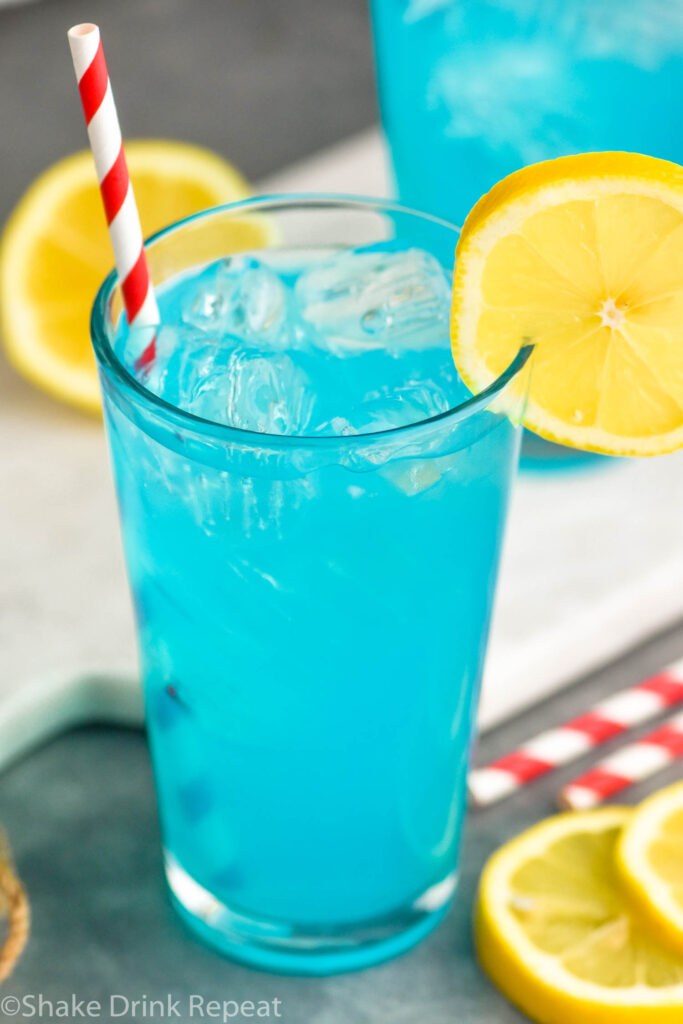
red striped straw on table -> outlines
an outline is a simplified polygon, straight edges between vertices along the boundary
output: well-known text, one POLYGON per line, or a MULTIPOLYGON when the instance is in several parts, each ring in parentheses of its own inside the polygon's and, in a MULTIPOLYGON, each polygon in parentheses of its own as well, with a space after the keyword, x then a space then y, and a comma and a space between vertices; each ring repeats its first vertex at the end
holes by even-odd
MULTIPOLYGON (((131 326, 145 326, 158 324, 160 319, 143 245, 142 231, 125 157, 121 133, 98 27, 92 23, 73 26, 68 33, 68 38, 107 222, 128 321, 131 326)), ((144 364, 150 362, 154 355, 154 340, 151 341, 137 362, 144 364)))
POLYGON ((683 758, 683 713, 678 713, 667 722, 638 741, 623 747, 561 789, 558 798, 560 806, 571 809, 588 809, 614 796, 635 783, 650 777, 679 758, 683 758))
POLYGON ((597 704, 586 713, 535 737, 517 750, 482 768, 470 771, 468 785, 472 803, 477 806, 485 806, 493 803, 557 768, 579 758, 589 751, 628 731, 631 727, 644 723, 665 711, 683 703, 683 659, 640 683, 624 690, 597 704))

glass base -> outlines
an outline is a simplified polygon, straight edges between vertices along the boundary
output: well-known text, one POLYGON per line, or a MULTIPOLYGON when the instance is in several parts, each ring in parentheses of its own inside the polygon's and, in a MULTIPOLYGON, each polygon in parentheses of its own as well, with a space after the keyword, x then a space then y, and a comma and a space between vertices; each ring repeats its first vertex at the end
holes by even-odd
POLYGON ((230 958, 253 967, 277 973, 321 976, 359 970, 392 958, 408 950, 435 928, 447 912, 456 886, 457 877, 455 872, 439 883, 431 887, 409 906, 390 916, 370 922, 344 924, 336 929, 309 928, 250 916, 223 903, 195 881, 167 851, 165 857, 165 872, 174 905, 183 920, 204 942, 230 958))

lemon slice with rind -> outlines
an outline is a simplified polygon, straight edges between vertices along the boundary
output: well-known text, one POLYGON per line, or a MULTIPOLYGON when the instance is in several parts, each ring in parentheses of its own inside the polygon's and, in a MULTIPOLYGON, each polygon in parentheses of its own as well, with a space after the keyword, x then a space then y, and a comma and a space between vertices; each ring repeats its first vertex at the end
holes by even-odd
POLYGON ((571 156, 526 167, 500 182, 476 204, 466 220, 457 248, 452 315, 452 339, 455 364, 468 386, 477 392, 497 378, 523 344, 534 344, 525 425, 542 436, 569 446, 611 454, 653 455, 683 447, 683 168, 676 164, 639 154, 611 152, 571 156))
MULTIPOLYGON (((0 331, 8 356, 16 368, 34 383, 66 401, 90 411, 98 411, 101 402, 89 333, 89 315, 96 290, 114 262, 91 153, 84 150, 56 163, 34 182, 12 213, 0 242, 0 331)), ((137 140, 126 144, 126 156, 145 236, 202 209, 248 196, 250 188, 239 172, 213 152, 190 144, 165 140, 137 140)))
POLYGON ((622 881, 630 896, 653 923, 663 940, 671 943, 683 960, 683 781, 663 789, 641 803, 621 835, 617 847, 617 863, 622 881))
POLYGON ((633 812, 628 808, 609 807, 596 810, 558 815, 535 826, 501 848, 488 862, 481 878, 476 916, 476 946, 482 966, 503 993, 534 1020, 546 1024, 679 1024, 683 1017, 683 960, 647 932, 620 891, 614 859, 615 844, 633 812))

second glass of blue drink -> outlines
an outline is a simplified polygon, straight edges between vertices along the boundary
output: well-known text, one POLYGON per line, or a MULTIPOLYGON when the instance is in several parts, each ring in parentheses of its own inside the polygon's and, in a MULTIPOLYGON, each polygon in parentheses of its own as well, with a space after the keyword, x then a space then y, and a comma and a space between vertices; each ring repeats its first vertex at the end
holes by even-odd
MULTIPOLYGON (((579 152, 618 150, 646 153, 677 162, 683 161, 683 134, 672 126, 674 102, 683 84, 683 5, 665 0, 370 0, 381 113, 398 197, 402 203, 429 211, 461 224, 476 201, 502 178, 531 163, 579 152)), ((599 457, 543 441, 533 434, 526 434, 522 462, 525 468, 539 470, 606 465, 599 457)))
POLYGON ((449 336, 450 289, 457 231, 445 222, 374 201, 294 197, 253 200, 198 215, 155 236, 147 250, 163 321, 157 330, 127 331, 114 274, 106 280, 96 300, 92 324, 134 603, 168 881, 174 902, 186 922, 209 943, 234 957, 261 968, 317 974, 363 967, 407 949, 442 919, 455 889, 469 753, 510 484, 517 460, 526 353, 484 394, 470 395, 452 365, 449 336))

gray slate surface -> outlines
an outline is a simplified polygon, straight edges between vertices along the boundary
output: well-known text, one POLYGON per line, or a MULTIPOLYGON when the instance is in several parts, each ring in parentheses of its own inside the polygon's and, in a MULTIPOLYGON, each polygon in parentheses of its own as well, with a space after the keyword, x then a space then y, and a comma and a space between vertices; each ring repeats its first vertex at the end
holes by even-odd
MULTIPOLYGON (((576 767, 533 785, 498 807, 470 814, 466 832, 461 882, 453 910, 440 927, 417 948, 393 962, 359 973, 327 980, 270 976, 235 965, 202 947, 178 922, 164 893, 151 775, 144 736, 132 731, 93 728, 72 732, 9 769, 0 782, 0 819, 8 832, 33 905, 33 934, 29 949, 1 995, 18 996, 41 992, 51 1000, 69 999, 71 992, 107 1003, 112 992, 133 998, 165 998, 169 992, 184 1005, 192 992, 217 1000, 282 1000, 281 1019, 287 1024, 512 1024, 527 1019, 511 1008, 480 973, 473 958, 470 935, 470 913, 478 875, 485 858, 508 837, 553 811, 553 798, 561 781, 571 777, 576 767)), ((503 754, 536 731, 587 709, 589 702, 642 678, 683 654, 682 626, 658 638, 634 654, 486 736, 476 754, 479 762, 503 754)), ((676 766, 653 782, 633 789, 627 796, 629 802, 682 774, 676 766)))

